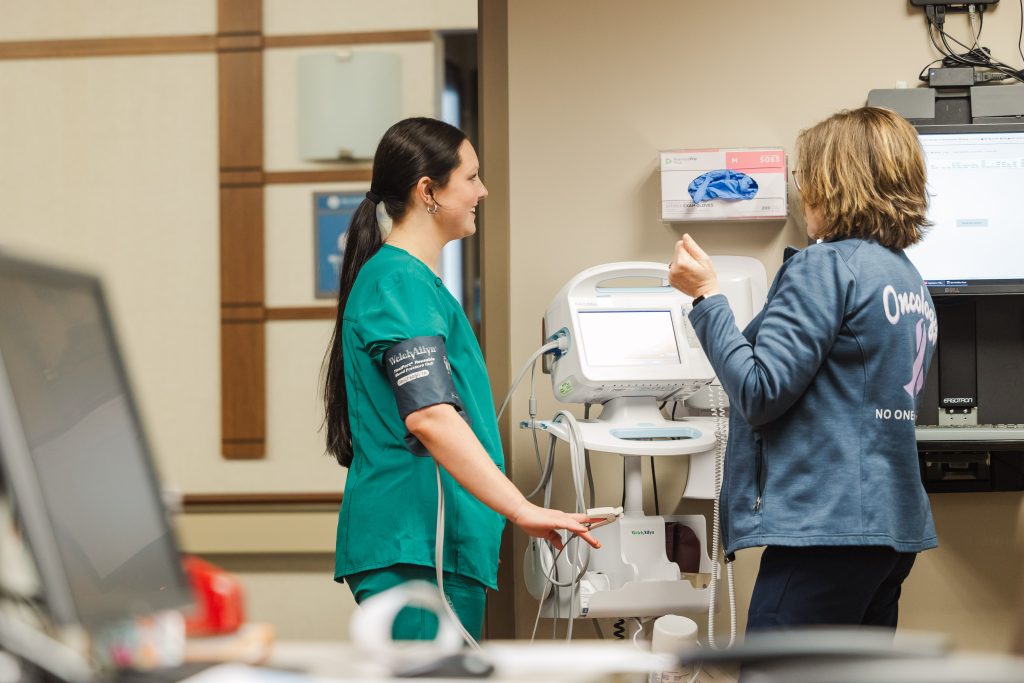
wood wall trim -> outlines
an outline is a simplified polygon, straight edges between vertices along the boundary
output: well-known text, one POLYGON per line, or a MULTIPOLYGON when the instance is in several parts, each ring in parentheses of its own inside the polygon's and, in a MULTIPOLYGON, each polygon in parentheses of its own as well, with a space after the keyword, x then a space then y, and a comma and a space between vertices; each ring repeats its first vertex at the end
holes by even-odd
POLYGON ((260 34, 261 10, 259 4, 247 0, 218 0, 218 14, 221 22, 225 13, 232 16, 229 30, 221 30, 215 35, 134 36, 130 37, 40 40, 34 41, 0 41, 0 60, 82 58, 91 57, 222 52, 242 50, 258 50, 262 48, 323 47, 371 44, 425 42, 433 40, 434 31, 428 30, 264 36, 260 34), (238 5, 243 16, 235 17, 232 10, 224 10, 225 5, 238 5))
POLYGON ((259 169, 230 167, 221 169, 220 182, 222 187, 249 187, 278 184, 301 184, 355 182, 369 183, 372 179, 372 167, 341 168, 321 170, 305 170, 264 172, 259 169))
POLYGON ((334 320, 337 315, 337 306, 312 306, 310 307, 269 307, 264 310, 264 317, 266 321, 306 320, 334 320))
POLYGON ((122 56, 211 52, 216 49, 217 37, 210 35, 187 35, 183 36, 163 36, 111 38, 0 42, 0 60, 122 56))
POLYGON ((263 185, 263 174, 259 169, 251 170, 222 169, 220 173, 220 183, 221 187, 258 187, 263 185))
POLYGON ((262 36, 255 34, 231 34, 227 35, 217 35, 216 48, 218 52, 236 51, 257 50, 262 49, 262 36))
POLYGON ((349 182, 364 182, 369 183, 372 179, 372 167, 359 167, 355 168, 320 170, 278 171, 264 172, 262 181, 266 184, 283 184, 349 182))
POLYGON ((227 493, 185 494, 181 500, 185 507, 200 505, 205 506, 240 506, 297 505, 320 504, 340 504, 342 497, 342 492, 298 492, 294 493, 227 493))
POLYGON ((250 443, 242 443, 222 442, 221 447, 222 456, 227 460, 246 460, 261 459, 265 457, 265 441, 250 443))
POLYGON ((221 323, 228 324, 280 321, 331 320, 336 319, 337 309, 335 305, 266 307, 258 304, 222 304, 221 311, 221 323))
POLYGON ((265 309, 260 305, 233 305, 229 306, 222 306, 221 313, 221 321, 226 323, 231 322, 261 322, 265 320, 265 309))
POLYGON ((401 31, 363 32, 316 34, 264 36, 264 47, 269 48, 286 48, 320 46, 334 46, 391 43, 427 42, 433 40, 434 32, 430 30, 409 30, 401 31))

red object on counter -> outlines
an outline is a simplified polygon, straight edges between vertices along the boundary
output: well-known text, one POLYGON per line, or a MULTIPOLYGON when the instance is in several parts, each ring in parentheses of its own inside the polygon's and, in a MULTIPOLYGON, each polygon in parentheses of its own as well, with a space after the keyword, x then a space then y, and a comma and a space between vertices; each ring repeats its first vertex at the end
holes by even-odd
POLYGON ((243 593, 241 586, 237 579, 222 569, 195 556, 183 556, 183 566, 193 591, 195 605, 193 611, 185 613, 186 635, 190 637, 227 634, 236 632, 245 621, 243 593))

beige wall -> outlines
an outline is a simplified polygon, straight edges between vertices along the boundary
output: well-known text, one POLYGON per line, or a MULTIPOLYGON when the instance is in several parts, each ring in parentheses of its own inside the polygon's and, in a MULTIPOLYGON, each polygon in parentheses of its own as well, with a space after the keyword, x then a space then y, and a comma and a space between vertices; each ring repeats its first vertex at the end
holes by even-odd
POLYGON ((264 33, 268 35, 293 34, 312 34, 332 32, 366 32, 427 29, 448 30, 475 30, 477 23, 477 3, 464 0, 375 0, 371 3, 364 0, 263 0, 264 33))
POLYGON ((0 0, 0 41, 25 41, 198 34, 210 35, 216 32, 216 0, 178 0, 169 3, 164 0, 91 0, 85 3, 78 0, 0 0))
POLYGON ((188 469, 214 453, 219 441, 219 342, 218 217, 216 56, 209 54, 165 56, 0 61, 0 90, 6 94, 0 112, 0 243, 6 249, 68 263, 103 275, 129 368, 162 473, 171 481, 186 487, 188 469))
MULTIPOLYGON (((142 409, 166 483, 188 493, 247 491, 337 491, 343 483, 343 472, 322 454, 317 401, 319 370, 331 328, 329 321, 268 323, 267 393, 268 454, 261 461, 229 462, 219 456, 220 423, 217 102, 217 59, 213 54, 0 61, 0 86, 6 97, 0 116, 0 199, 5 208, 0 221, 0 244, 17 252, 54 259, 99 273, 107 284, 142 409)), ((364 184, 272 185, 266 188, 266 303, 271 306, 305 306, 330 303, 313 298, 312 191, 363 189, 364 184)), ((64 2, 32 3, 5 2, 7 35, 21 40, 52 36, 105 37, 106 15, 112 35, 149 35, 161 13, 125 11, 136 2, 108 0, 76 22, 64 2), (31 32, 47 15, 61 16, 60 32, 31 32)), ((276 172, 325 168, 298 160, 296 139, 296 56, 323 48, 267 49, 265 59, 265 167, 276 172)), ((405 2, 363 4, 356 15, 325 11, 314 23, 320 33, 387 29, 394 11, 404 11, 419 28, 475 28, 475 4, 464 2, 438 2, 412 13, 405 2)), ((431 42, 357 46, 355 50, 392 50, 403 57, 403 115, 430 115, 437 111, 437 45, 431 42)), ((192 18, 166 22, 183 31, 214 33, 215 0, 178 8, 192 18)), ((325 10, 315 2, 289 4, 290 11, 310 25, 308 11, 325 10)), ((268 23, 287 25, 288 8, 269 9, 268 23)))
MULTIPOLYGON (((210 53, 62 59, 0 60, 0 248, 97 272, 106 284, 128 365, 164 484, 185 493, 330 492, 341 490, 345 474, 323 452, 317 382, 332 323, 324 321, 271 322, 266 329, 267 456, 259 461, 225 461, 220 454, 220 334, 217 55, 210 53)), ((233 515, 186 515, 179 523, 185 548, 227 559, 224 564, 239 573, 249 590, 250 616, 274 622, 283 637, 339 638, 345 634, 352 603, 348 590, 331 582, 335 512, 233 515)), ((0 42, 172 35, 210 35, 217 31, 217 0, 98 0, 0 0, 0 42)), ((474 30, 477 4, 471 0, 407 1, 265 0, 265 35, 321 34, 414 29, 474 30)), ((267 186, 266 190, 266 305, 308 306, 330 303, 313 299, 312 191, 365 189, 363 184, 267 186)), ((267 49, 264 60, 265 168, 276 172, 326 168, 298 160, 296 124, 296 56, 327 48, 267 49)), ((438 54, 434 41, 417 43, 359 45, 352 50, 392 50, 403 56, 403 115, 430 115, 437 112, 438 54)))
MULTIPOLYGON (((794 216, 786 223, 664 225, 658 219, 660 191, 655 155, 663 148, 781 145, 791 152, 798 131, 840 108, 862 106, 870 89, 893 87, 898 80, 915 84, 919 69, 936 56, 929 45, 922 15, 904 2, 869 0, 854 3, 811 0, 737 0, 727 3, 650 0, 625 4, 617 0, 515 0, 508 3, 508 119, 511 360, 514 370, 538 345, 539 320, 548 302, 569 277, 587 266, 618 260, 668 261, 679 234, 688 229, 709 252, 757 256, 773 275, 785 244, 805 244, 801 219, 794 216)), ((941 549, 923 554, 904 591, 902 626, 950 633, 959 647, 1002 651, 1009 645, 1021 578, 1017 549, 1019 494, 933 496, 941 549)), ((983 43, 1004 59, 1016 64, 1018 8, 1006 2, 986 16, 983 43)), ((529 436, 513 431, 510 451, 520 487, 532 486, 537 476, 529 436)), ((621 467, 607 456, 601 464, 599 504, 615 504, 620 493, 621 467)), ((758 557, 757 551, 744 551, 736 565, 741 618, 745 612, 758 557)), ((536 604, 517 588, 519 632, 528 634, 536 604)), ((658 471, 660 488, 682 475, 682 464, 658 471)), ((949 20, 950 31, 967 39, 966 19, 961 16, 949 20)), ((540 413, 549 415, 556 406, 544 386, 540 413)), ((525 393, 512 415, 513 425, 524 414, 525 393)))

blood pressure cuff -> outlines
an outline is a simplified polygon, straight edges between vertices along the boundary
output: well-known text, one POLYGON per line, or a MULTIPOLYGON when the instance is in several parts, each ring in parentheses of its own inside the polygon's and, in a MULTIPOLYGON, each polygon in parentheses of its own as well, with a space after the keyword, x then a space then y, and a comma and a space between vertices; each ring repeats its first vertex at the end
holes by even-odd
MULTIPOLYGON (((455 388, 444 339, 439 336, 419 336, 398 343, 385 350, 381 359, 383 367, 393 391, 400 416, 403 422, 412 413, 423 408, 444 403, 452 405, 468 424, 469 419, 464 408, 462 400, 455 388)), ((406 445, 414 455, 430 457, 429 452, 417 438, 410 433, 405 436, 406 445)))

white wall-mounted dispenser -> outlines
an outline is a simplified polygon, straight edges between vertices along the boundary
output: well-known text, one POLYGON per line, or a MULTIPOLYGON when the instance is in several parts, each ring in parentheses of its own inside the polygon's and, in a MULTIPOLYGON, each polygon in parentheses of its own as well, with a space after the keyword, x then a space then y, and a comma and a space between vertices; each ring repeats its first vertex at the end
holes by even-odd
POLYGON ((304 55, 298 59, 298 130, 300 158, 310 161, 335 161, 341 159, 371 159, 384 132, 401 118, 401 57, 396 53, 342 50, 304 55))
POLYGON ((662 196, 661 207, 661 219, 666 222, 707 221, 741 221, 771 219, 778 220, 787 218, 787 182, 788 176, 785 150, 777 147, 763 148, 722 148, 669 150, 660 152, 660 169, 662 196), (727 173, 752 178, 755 192, 751 197, 729 199, 715 198, 695 200, 690 191, 691 184, 716 173, 727 173))

